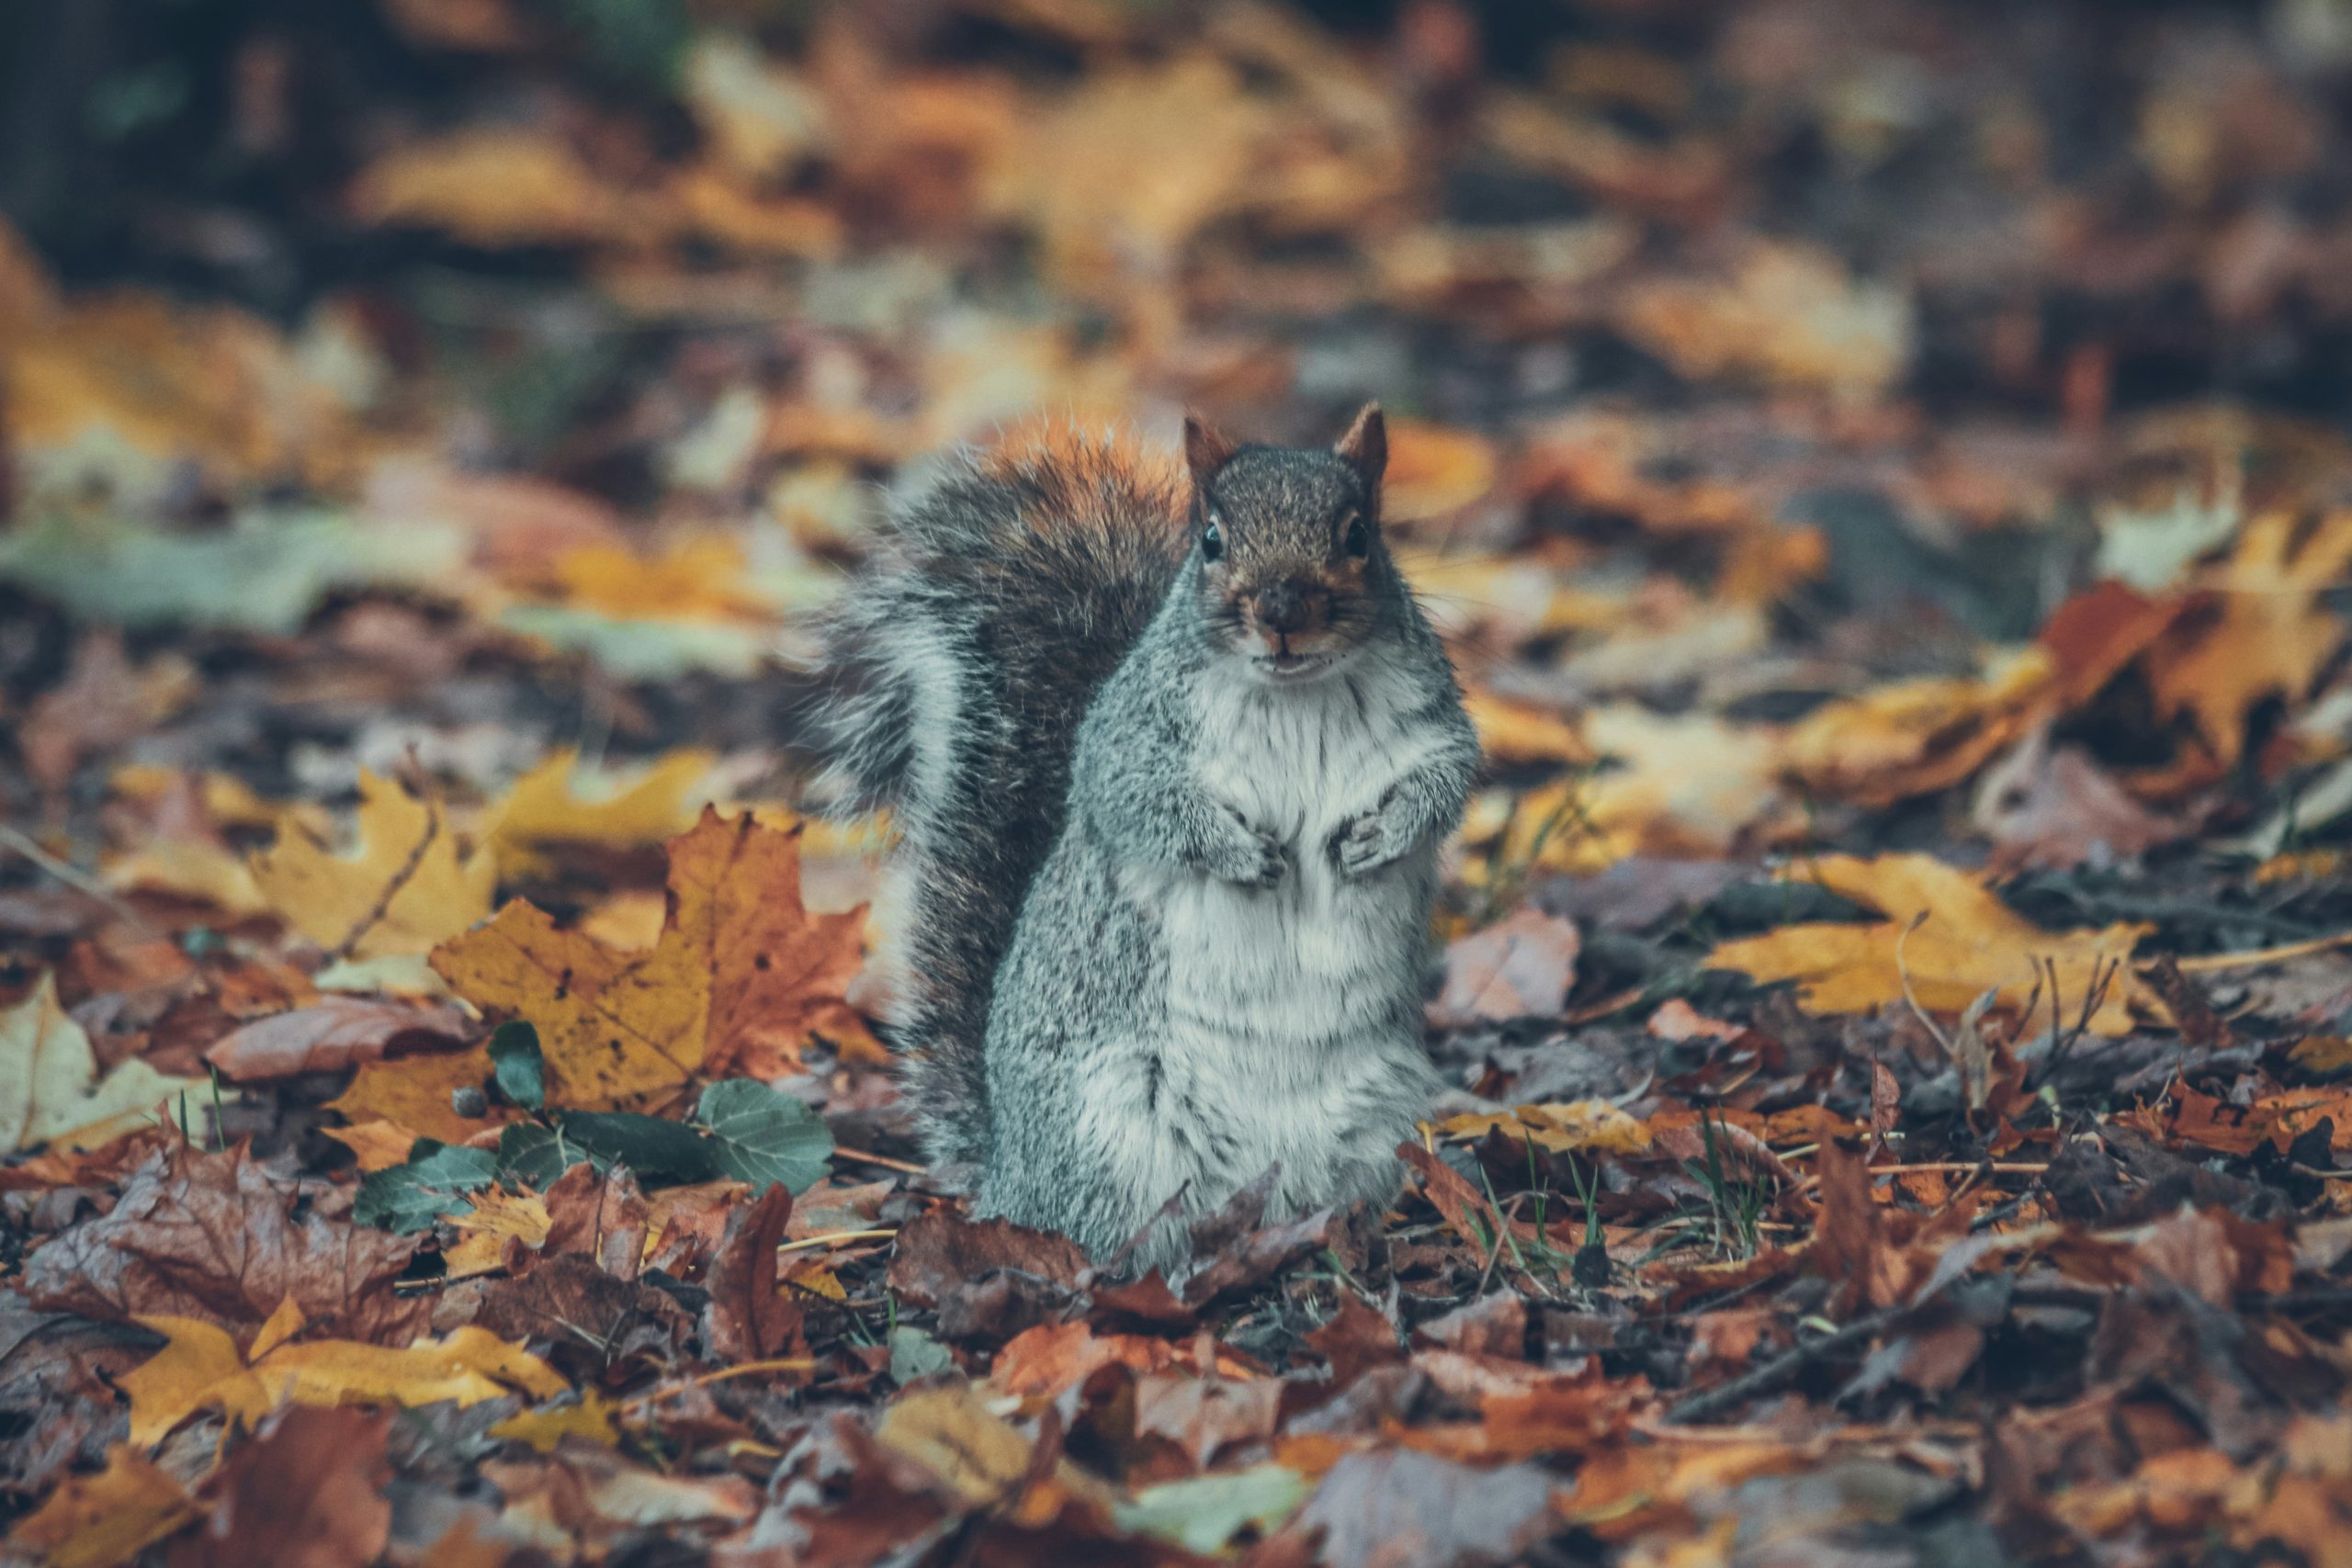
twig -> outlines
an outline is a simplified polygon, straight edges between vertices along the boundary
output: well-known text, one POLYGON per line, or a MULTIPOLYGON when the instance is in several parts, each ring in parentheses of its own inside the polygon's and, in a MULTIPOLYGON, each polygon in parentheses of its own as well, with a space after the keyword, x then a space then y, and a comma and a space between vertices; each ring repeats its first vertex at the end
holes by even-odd
POLYGON ((2215 973, 2235 968, 2260 966, 2324 953, 2352 944, 2352 931, 2346 931, 2265 949, 2204 955, 2176 960, 2182 973, 2215 973))
POLYGON ((836 1145, 832 1152, 836 1156, 888 1169, 917 1175, 927 1174, 929 1168, 923 1166, 836 1145))
POLYGON ((1923 909, 1915 918, 1897 939, 1894 956, 1905 998, 1914 1014, 1943 1050, 1948 1059, 1957 1062, 1958 1055, 1954 1042, 1929 1016, 1920 1004, 1912 987, 1905 960, 1905 948, 1909 936, 1927 921, 1930 912, 1923 909))
POLYGON ((36 841, 12 826, 0 822, 0 845, 6 846, 60 882, 101 901, 146 936, 155 940, 167 940, 167 934, 148 920, 120 895, 96 878, 46 851, 36 841))
POLYGON ((426 854, 442 831, 441 815, 430 799, 423 801, 428 816, 425 830, 372 905, 335 947, 324 955, 330 964, 348 960, 364 936, 387 918, 390 905, 418 872, 426 854))
POLYGON ((899 1232, 894 1228, 843 1231, 820 1234, 778 1246, 778 1254, 798 1251, 840 1243, 868 1239, 881 1239, 894 1237, 899 1232))
POLYGON ((1872 1337, 1904 1315, 1908 1307, 1895 1307, 1871 1314, 1817 1339, 1797 1347, 1761 1366, 1714 1389, 1697 1393, 1677 1404, 1663 1418, 1668 1426, 1701 1422, 1778 1388, 1816 1359, 1824 1359, 1872 1337))

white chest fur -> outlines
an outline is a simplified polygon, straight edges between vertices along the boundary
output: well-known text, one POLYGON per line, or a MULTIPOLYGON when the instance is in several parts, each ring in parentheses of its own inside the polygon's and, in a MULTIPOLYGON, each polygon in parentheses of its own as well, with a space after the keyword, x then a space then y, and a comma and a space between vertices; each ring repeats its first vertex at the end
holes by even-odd
POLYGON ((1136 1043, 1156 1104, 1141 1123, 1156 1128, 1150 1150, 1130 1149, 1142 1197, 1156 1201, 1188 1184, 1195 1204, 1210 1204, 1279 1160, 1291 1203, 1329 1201, 1336 1169, 1350 1161, 1382 1161, 1408 1130, 1428 1079, 1419 1041, 1419 991, 1436 851, 1428 845, 1368 875, 1351 879, 1337 867, 1329 844, 1351 819, 1377 807, 1398 777, 1423 762, 1442 737, 1417 733, 1403 721, 1418 706, 1414 691, 1371 660, 1307 686, 1267 686, 1240 674, 1211 673, 1194 697, 1201 751, 1192 765, 1204 792, 1290 847, 1292 870, 1273 889, 1243 888, 1192 873, 1158 882, 1145 897, 1158 907, 1167 953, 1167 1037, 1136 1043))

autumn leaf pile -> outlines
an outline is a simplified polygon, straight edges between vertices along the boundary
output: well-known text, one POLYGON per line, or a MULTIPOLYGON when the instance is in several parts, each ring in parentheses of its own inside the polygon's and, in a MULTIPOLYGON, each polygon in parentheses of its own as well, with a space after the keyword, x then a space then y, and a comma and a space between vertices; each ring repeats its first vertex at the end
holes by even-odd
POLYGON ((2352 1563, 2352 36, 2339 6, 1999 11, 1941 3, 1351 7, 996 0, 824 6, 380 0, 291 26, 256 15, 177 65, 200 91, 107 90, 119 183, 0 228, 0 1491, 7 1560, 70 1564, 922 1564, 2296 1565, 2352 1563), (979 1219, 916 1150, 881 1038, 889 978, 869 968, 882 821, 842 818, 804 748, 811 619, 869 547, 884 488, 934 448, 1040 419, 1122 420, 1165 440, 1188 404, 1255 438, 1320 440, 1374 395, 1393 418, 1388 530, 1462 671, 1487 764, 1444 872, 1428 1035, 1444 1083, 1393 1208, 1269 1217, 1261 1186, 1194 1223, 1189 1265, 1134 1280, 1056 1237, 979 1219))

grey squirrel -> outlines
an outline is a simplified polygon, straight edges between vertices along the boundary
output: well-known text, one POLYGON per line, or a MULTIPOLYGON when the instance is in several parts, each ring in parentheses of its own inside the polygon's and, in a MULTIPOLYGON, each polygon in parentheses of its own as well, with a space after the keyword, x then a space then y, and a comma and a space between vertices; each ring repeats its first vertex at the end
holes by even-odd
MULTIPOLYGON (((1479 754, 1450 663, 1382 541, 1385 424, 1372 404, 1331 450, 1237 445, 1188 418, 1182 470, 1107 438, 1060 433, 952 457, 899 503, 882 549, 850 586, 827 631, 819 728, 852 799, 893 810, 899 835, 886 889, 906 1090, 933 1160, 978 1164, 978 1211, 1064 1232, 1102 1259, 1179 1199, 1179 1216, 1210 1210, 1279 1161, 1272 1215, 1395 1194, 1401 1178, 1394 1150, 1425 1110, 1436 1082, 1421 1043, 1422 990, 1439 843, 1459 820, 1479 754)), ((1183 1226, 1160 1224, 1130 1256, 1136 1269, 1177 1261, 1183 1226)))

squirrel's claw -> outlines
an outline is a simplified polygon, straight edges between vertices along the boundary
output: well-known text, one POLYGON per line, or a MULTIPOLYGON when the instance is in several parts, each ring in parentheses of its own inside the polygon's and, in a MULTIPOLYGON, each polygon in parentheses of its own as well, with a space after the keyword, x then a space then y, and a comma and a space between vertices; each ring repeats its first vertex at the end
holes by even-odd
POLYGON ((1408 847, 1391 815, 1385 808, 1377 808, 1350 819, 1330 841, 1331 853, 1340 869, 1350 877, 1361 877, 1387 865, 1402 856, 1408 847))
POLYGON ((1231 817, 1238 832, 1208 868, 1218 878, 1237 886, 1264 890, 1279 886, 1290 869, 1290 851, 1277 835, 1254 827, 1236 812, 1231 817))

